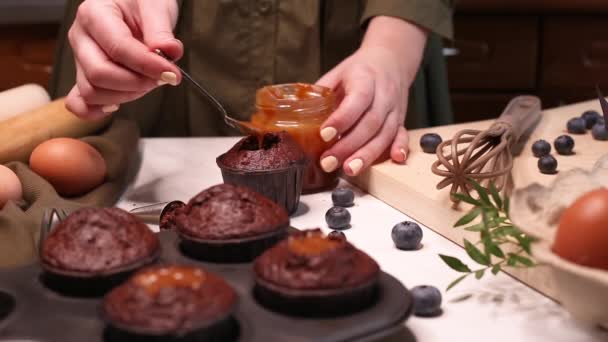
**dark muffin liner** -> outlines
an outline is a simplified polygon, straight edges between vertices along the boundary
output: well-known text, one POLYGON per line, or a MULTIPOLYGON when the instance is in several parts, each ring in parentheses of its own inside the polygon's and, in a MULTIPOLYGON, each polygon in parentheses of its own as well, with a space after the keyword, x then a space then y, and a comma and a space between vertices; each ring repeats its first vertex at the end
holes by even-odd
POLYGON ((221 171, 224 183, 246 186, 284 207, 290 215, 296 212, 298 207, 303 184, 303 176, 307 165, 306 161, 299 162, 289 167, 280 169, 249 171, 236 169, 225 166, 222 162, 223 154, 215 160, 221 171))
POLYGON ((104 342, 198 342, 227 342, 236 341, 239 336, 239 327, 238 323, 232 316, 232 309, 228 314, 220 317, 218 319, 203 325, 192 328, 190 331, 170 334, 152 331, 146 331, 120 325, 110 320, 101 312, 107 325, 103 332, 104 338, 104 342))
POLYGON ((256 276, 255 280, 254 295, 257 301, 262 305, 274 311, 290 315, 309 317, 327 317, 351 314, 365 309, 373 305, 379 297, 379 288, 375 279, 374 280, 356 287, 340 289, 324 290, 304 290, 281 287, 263 280, 256 276))
POLYGON ((184 254, 195 259, 203 261, 227 263, 239 263, 252 261, 266 250, 285 238, 288 234, 288 227, 284 226, 275 231, 256 236, 245 238, 222 240, 209 240, 196 238, 179 232, 180 239, 180 243, 179 247, 184 254))
POLYGON ((95 297, 102 296, 114 287, 126 281, 134 272, 143 267, 154 263, 160 258, 160 250, 153 255, 139 262, 122 267, 102 272, 91 273, 74 271, 63 270, 47 264, 43 261, 40 262, 43 271, 39 277, 44 286, 62 295, 78 297, 95 297))

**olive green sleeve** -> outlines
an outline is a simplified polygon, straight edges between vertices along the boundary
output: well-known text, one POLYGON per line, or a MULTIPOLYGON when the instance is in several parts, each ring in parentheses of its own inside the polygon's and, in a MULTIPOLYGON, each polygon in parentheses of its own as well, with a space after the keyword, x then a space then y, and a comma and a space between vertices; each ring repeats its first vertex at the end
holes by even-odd
POLYGON ((453 25, 452 21, 453 7, 453 0, 366 0, 364 10, 361 19, 361 24, 365 25, 369 19, 375 16, 391 16, 400 18, 414 23, 431 31, 436 33, 442 37, 451 39, 453 36, 453 25))

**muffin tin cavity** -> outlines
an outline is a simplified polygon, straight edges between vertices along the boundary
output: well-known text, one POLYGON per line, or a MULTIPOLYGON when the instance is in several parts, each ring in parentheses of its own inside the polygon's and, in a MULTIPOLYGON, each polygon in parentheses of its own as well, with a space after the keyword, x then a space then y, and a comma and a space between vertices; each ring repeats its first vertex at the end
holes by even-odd
MULTIPOLYGON (((372 305, 353 314, 311 319, 285 315, 266 308, 258 303, 253 293, 254 283, 251 263, 211 263, 198 261, 182 255, 175 231, 162 231, 158 234, 162 247, 160 262, 170 264, 196 265, 222 277, 231 285, 238 295, 236 310, 231 318, 226 321, 226 329, 221 329, 220 334, 227 333, 232 336, 221 335, 220 341, 254 342, 271 341, 317 341, 322 342, 371 340, 402 328, 412 309, 412 298, 410 293, 396 278, 381 272, 378 287, 378 297, 372 305)), ((80 298, 59 296, 39 283, 36 278, 42 273, 38 263, 18 268, 0 270, 0 282, 6 293, 0 291, 0 322, 0 342, 29 340, 52 341, 79 341, 102 342, 139 341, 108 325, 101 314, 101 298, 80 298), (17 305, 19 314, 9 315, 17 305), (6 320, 7 315, 11 316, 10 320, 6 320)), ((208 341, 197 337, 196 341, 208 341)))
POLYGON ((15 309, 16 305, 15 297, 11 295, 10 294, 0 290, 0 323, 7 319, 10 315, 15 309))

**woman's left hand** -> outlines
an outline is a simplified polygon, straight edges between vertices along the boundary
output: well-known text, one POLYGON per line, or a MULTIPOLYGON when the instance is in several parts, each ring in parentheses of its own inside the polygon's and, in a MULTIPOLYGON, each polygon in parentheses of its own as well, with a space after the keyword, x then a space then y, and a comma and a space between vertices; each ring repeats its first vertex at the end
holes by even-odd
POLYGON ((418 70, 426 41, 426 32, 413 24, 397 18, 389 17, 375 17, 370 22, 364 39, 359 49, 320 79, 317 84, 333 89, 338 95, 339 104, 337 108, 322 126, 320 134, 326 142, 340 136, 336 143, 321 156, 321 166, 327 172, 332 172, 342 165, 346 175, 355 176, 369 166, 389 148, 392 160, 402 163, 407 159, 408 137, 404 124, 407 109, 409 89, 418 70))

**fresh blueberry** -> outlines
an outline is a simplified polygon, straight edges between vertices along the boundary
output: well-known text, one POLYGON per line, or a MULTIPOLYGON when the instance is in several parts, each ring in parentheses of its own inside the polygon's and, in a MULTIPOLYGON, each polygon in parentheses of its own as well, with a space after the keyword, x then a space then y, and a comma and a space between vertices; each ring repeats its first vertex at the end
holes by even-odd
POLYGON ((533 155, 538 158, 549 154, 551 150, 551 146, 547 141, 543 140, 537 140, 537 141, 533 143, 532 148, 533 155))
POLYGON ((608 129, 602 120, 593 126, 592 131, 592 135, 594 139, 599 140, 608 140, 608 129))
POLYGON ((601 116, 597 111, 593 110, 589 110, 584 112, 581 116, 581 117, 584 121, 585 119, 586 129, 592 129, 592 128, 597 122, 601 117, 601 116))
POLYGON ((428 133, 423 135, 420 139, 420 145, 422 149, 425 153, 429 153, 433 154, 436 153, 437 146, 442 142, 442 139, 438 134, 434 133, 428 133))
POLYGON ((328 237, 333 239, 337 239, 346 240, 346 238, 345 234, 341 231, 334 230, 328 234, 328 237))
POLYGON ((575 144, 574 139, 568 135, 561 135, 554 140, 554 147, 558 154, 563 155, 569 155, 573 153, 573 149, 575 144))
POLYGON ((352 190, 347 188, 336 188, 332 193, 332 201, 334 206, 346 207, 350 207, 353 206, 354 202, 354 194, 352 190))
POLYGON ((546 174, 552 174, 556 173, 557 166, 558 164, 556 159, 551 155, 547 155, 545 156, 544 156, 539 159, 537 164, 539 169, 541 173, 546 174))
POLYGON ((440 291, 436 287, 427 285, 413 287, 411 291, 413 298, 414 314, 417 316, 421 316, 425 317, 436 316, 441 313, 441 308, 442 296, 440 291))
POLYGON ((405 221, 395 225, 392 229, 391 236, 394 243, 397 248, 404 250, 413 250, 418 249, 423 236, 422 230, 419 225, 414 222, 409 221, 405 221))
POLYGON ((342 207, 335 206, 329 209, 326 213, 325 218, 327 223, 330 228, 335 229, 346 229, 350 228, 351 216, 348 210, 342 207))
POLYGON ((567 131, 572 134, 585 134, 586 132, 586 123, 584 119, 579 117, 575 118, 571 118, 567 123, 567 131))

